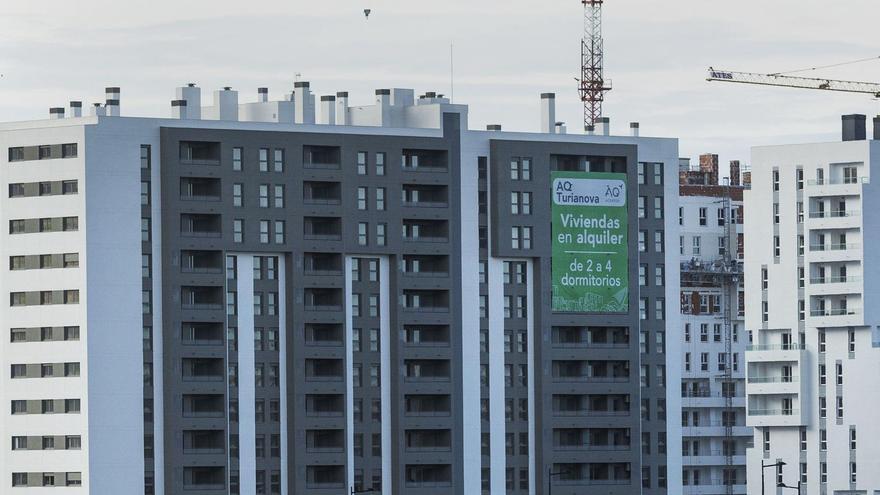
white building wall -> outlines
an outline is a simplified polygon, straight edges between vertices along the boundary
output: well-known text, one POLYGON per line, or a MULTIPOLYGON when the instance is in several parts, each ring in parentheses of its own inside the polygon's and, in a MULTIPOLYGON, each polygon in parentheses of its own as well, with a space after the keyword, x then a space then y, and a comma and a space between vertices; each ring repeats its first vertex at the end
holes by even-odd
MULTIPOLYGON (((876 340, 877 316, 874 301, 877 290, 873 267, 877 262, 869 254, 877 243, 877 220, 870 213, 878 199, 878 185, 870 182, 873 170, 879 164, 880 147, 875 140, 753 148, 753 190, 746 194, 746 324, 755 331, 755 344, 759 349, 748 353, 749 374, 778 375, 783 366, 791 366, 797 383, 746 384, 750 411, 757 407, 779 409, 781 396, 793 399, 791 414, 774 415, 749 414, 749 423, 755 426, 754 447, 748 454, 750 491, 760 491, 760 462, 773 463, 780 459, 788 464, 782 469, 785 483, 796 484, 802 463, 806 463, 805 493, 870 493, 880 485, 880 453, 875 441, 878 431, 871 401, 876 395, 871 377, 877 373, 878 351, 871 343, 876 340), (797 231, 797 167, 803 167, 805 181, 803 190, 805 251, 802 261, 805 271, 803 290, 799 290, 797 231), (858 281, 842 283, 821 283, 815 272, 818 266, 848 260, 847 276, 858 275, 858 281), (850 302, 847 314, 821 316, 815 312, 818 298, 835 299, 846 296, 850 302), (820 233, 835 235, 846 230, 848 249, 827 251, 811 248, 820 233), (810 217, 819 200, 826 203, 826 212, 842 196, 852 214, 845 217, 810 217), (774 260, 772 205, 776 196, 780 205, 781 256, 774 260), (842 184, 842 166, 857 166, 859 179, 854 184, 842 184), (790 333, 796 345, 801 331, 805 348, 779 348, 784 334, 790 333), (780 172, 779 192, 773 192, 772 170, 777 166, 780 172), (857 429, 857 449, 850 449, 849 432, 851 425, 857 429), (768 290, 762 290, 761 265, 768 267, 768 290), (805 299, 804 321, 798 321, 798 297, 805 299), (843 384, 836 386, 836 362, 842 364, 843 384), (825 364, 826 386, 819 386, 819 365, 825 364), (826 418, 820 417, 819 402, 823 395, 827 402, 826 418), (762 322, 762 300, 769 301, 767 322, 762 322), (837 419, 837 396, 843 397, 843 415, 837 419), (850 462, 857 463, 855 484, 850 480, 850 462), (827 430, 827 448, 820 444, 820 430, 827 430), (801 451, 800 428, 806 432, 806 449, 801 451), (763 442, 764 430, 769 431, 769 445, 763 442), (854 352, 850 352, 850 331, 854 338, 854 352), (825 335, 824 350, 820 348, 820 333, 825 335), (823 463, 827 471, 827 480, 821 477, 823 463), (817 181, 817 169, 822 169, 822 181, 817 181)), ((776 480, 768 468, 766 490, 773 493, 776 480)))

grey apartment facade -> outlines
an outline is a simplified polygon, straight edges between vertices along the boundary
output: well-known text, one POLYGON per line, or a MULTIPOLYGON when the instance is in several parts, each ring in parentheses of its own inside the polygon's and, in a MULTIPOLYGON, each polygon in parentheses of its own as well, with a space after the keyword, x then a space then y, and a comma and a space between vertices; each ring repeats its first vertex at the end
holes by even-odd
POLYGON ((0 288, 11 295, 0 320, 10 333, 1 351, 13 370, 1 395, 13 404, 0 432, 14 441, 2 453, 4 482, 17 494, 55 485, 81 494, 121 485, 123 493, 243 493, 336 494, 362 490, 399 494, 525 494, 594 492, 615 494, 675 492, 682 466, 674 454, 681 432, 665 420, 680 415, 678 385, 676 345, 666 345, 665 328, 677 328, 678 258, 666 248, 678 229, 665 213, 677 211, 676 140, 609 135, 607 121, 594 135, 569 135, 553 122, 542 122, 543 133, 467 130, 467 109, 431 92, 416 99, 411 90, 377 90, 374 106, 350 107, 346 92, 320 98, 320 112, 307 83, 298 83, 292 94, 272 103, 261 89, 256 103, 239 104, 235 90, 215 91, 213 106, 202 107, 198 87, 178 88, 170 120, 119 117, 119 89, 108 88, 108 102, 82 118, 73 104, 70 119, 54 108, 52 120, 2 126, 0 141, 10 151, 1 178, 10 193, 0 200, 0 218, 10 226, 0 250, 10 261, 0 288), (552 311, 551 172, 622 173, 626 184, 628 309, 622 313, 552 311), (76 376, 16 374, 17 366, 80 362, 76 376), (20 264, 19 256, 67 255, 78 254, 76 266, 20 264), (46 428, 81 439, 62 451, 45 448, 46 428), (54 196, 27 184, 77 180, 75 192, 54 196), (78 340, 43 339, 43 328, 78 327, 78 340), (18 405, 65 399, 64 415, 18 405), (53 298, 26 294, 61 290, 65 304, 45 306, 53 298), (77 228, 64 221, 60 233, 42 226, 74 215, 77 228), (642 284, 640 266, 649 266, 651 281, 642 284))

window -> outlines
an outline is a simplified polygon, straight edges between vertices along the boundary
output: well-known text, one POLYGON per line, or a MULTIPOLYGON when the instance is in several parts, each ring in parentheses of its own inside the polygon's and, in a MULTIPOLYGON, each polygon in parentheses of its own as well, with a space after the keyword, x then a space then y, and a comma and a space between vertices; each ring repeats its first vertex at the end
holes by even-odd
POLYGON ((385 161, 386 155, 382 152, 376 153, 375 158, 375 167, 377 176, 385 176, 385 161))
POLYGON ((376 189, 375 193, 376 209, 378 211, 385 211, 385 193, 386 189, 381 187, 376 189))
POLYGON ((277 220, 274 223, 275 230, 274 231, 274 240, 276 244, 284 244, 286 239, 285 238, 285 221, 277 220))
POLYGON ((637 204, 638 206, 638 218, 645 218, 646 216, 646 197, 644 196, 640 196, 639 195, 637 204))
POLYGON ((364 222, 358 222, 358 245, 363 246, 368 246, 368 223, 364 222))
POLYGON ((284 208, 285 204, 285 193, 283 185, 274 185, 274 208, 284 208))
POLYGON ((387 224, 383 223, 380 223, 376 225, 377 230, 376 235, 376 246, 386 246, 386 236, 387 224))
POLYGON ((357 175, 367 175, 367 152, 357 152, 357 175))
POLYGON ((243 148, 239 147, 234 147, 232 151, 232 167, 233 171, 242 171, 243 148))
POLYGON ((141 206, 148 206, 150 203, 150 183, 147 181, 142 181, 140 190, 141 192, 140 196, 141 200, 141 206))
POLYGON ((367 210, 367 200, 368 202, 367 193, 367 187, 357 187, 357 210, 367 210))
POLYGON ((24 147, 10 147, 8 150, 8 162, 24 161, 24 147))
POLYGON ((260 243, 265 244, 269 243, 269 220, 259 220, 260 238, 260 243))
POLYGON ((233 243, 243 243, 243 236, 244 220, 240 219, 235 219, 233 222, 233 243))
POLYGON ((659 197, 654 197, 654 219, 662 219, 663 217, 664 206, 663 205, 663 197, 657 196, 659 197))
POLYGON ((284 171, 284 162, 285 162, 284 158, 285 154, 283 149, 273 149, 273 170, 280 173, 284 171))
POLYGON ((643 162, 639 162, 637 165, 637 174, 638 184, 645 184, 645 182, 646 168, 647 164, 643 162))
POLYGON ((511 245, 512 249, 531 249, 532 245, 531 241, 532 239, 532 227, 527 226, 519 227, 515 226, 511 228, 511 245))
POLYGON ((655 286, 660 287, 665 287, 665 270, 664 265, 655 265, 655 269, 654 272, 655 278, 654 282, 655 286))
POLYGON ((638 248, 639 252, 646 252, 646 238, 647 234, 646 231, 640 230, 638 233, 638 248))
POLYGON ((707 208, 703 207, 704 208, 699 208, 699 225, 702 226, 706 226, 707 224, 707 208))
POLYGON ((531 158, 525 158, 527 157, 520 158, 512 158, 510 164, 510 176, 511 180, 531 181, 531 158))
POLYGON ((772 172, 772 177, 773 191, 779 191, 780 174, 778 169, 774 169, 772 172))
POLYGON ((656 253, 664 253, 664 231, 660 230, 654 231, 654 248, 656 253))
POLYGON ((259 172, 267 172, 269 169, 268 164, 269 160, 268 155, 269 157, 269 150, 266 148, 261 148, 259 151, 259 172))
POLYGON ((260 184, 259 187, 259 208, 269 208, 269 186, 266 184, 260 184))
POLYGON ((141 238, 142 242, 150 242, 151 236, 151 228, 150 230, 151 218, 141 218, 141 238))
POLYGON ((700 256, 701 252, 701 237, 697 236, 694 236, 692 240, 692 254, 695 256, 700 256))
POLYGON ((665 298, 655 298, 655 319, 660 320, 665 320, 665 298))
POLYGON ((233 207, 243 207, 243 184, 239 183, 233 183, 233 207))
POLYGON ((647 286, 647 280, 646 282, 647 277, 646 273, 647 269, 647 265, 643 264, 639 264, 639 285, 642 286, 647 286))
POLYGON ((663 181, 664 163, 653 163, 653 176, 654 180, 653 181, 654 185, 663 185, 663 181))
POLYGON ((71 158, 77 156, 78 146, 76 143, 69 143, 67 144, 62 144, 62 158, 71 158))

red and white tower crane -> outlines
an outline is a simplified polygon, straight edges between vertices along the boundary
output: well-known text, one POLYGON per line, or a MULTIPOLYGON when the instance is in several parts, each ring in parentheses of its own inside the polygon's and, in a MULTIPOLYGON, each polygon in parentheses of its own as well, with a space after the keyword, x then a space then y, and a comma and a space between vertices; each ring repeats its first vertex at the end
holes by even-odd
POLYGON ((602 104, 604 100, 604 94, 611 89, 610 81, 604 80, 603 61, 602 14, 602 7, 604 0, 581 0, 584 7, 584 33, 581 45, 581 56, 582 64, 578 90, 584 105, 584 126, 594 126, 602 114, 602 104))

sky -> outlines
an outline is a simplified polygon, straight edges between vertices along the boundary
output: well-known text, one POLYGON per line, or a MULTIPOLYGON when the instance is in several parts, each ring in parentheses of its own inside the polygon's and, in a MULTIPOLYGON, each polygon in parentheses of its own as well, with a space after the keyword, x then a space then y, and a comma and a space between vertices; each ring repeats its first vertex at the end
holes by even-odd
MULTIPOLYGON (((582 107, 574 78, 579 75, 583 8, 578 0, 340 0, 306 1, 155 0, 34 0, 0 2, 0 122, 46 118, 49 106, 65 106, 69 100, 102 101, 104 86, 122 87, 122 115, 168 116, 174 88, 193 81, 203 88, 203 97, 226 85, 239 90, 240 101, 255 101, 257 87, 268 86, 272 100, 291 90, 295 79, 310 81, 317 95, 349 91, 352 105, 371 103, 376 88, 405 87, 453 95, 456 103, 470 104, 470 128, 481 129, 487 124, 502 124, 506 130, 537 131, 539 124, 539 94, 547 91, 557 93, 557 118, 573 130, 582 127, 582 107), (373 9, 368 21, 363 8, 373 9)), ((880 3, 875 0, 851 0, 829 3, 825 0, 606 0, 604 10, 606 77, 614 84, 604 107, 615 134, 627 134, 629 122, 640 121, 642 135, 680 138, 680 156, 696 158, 700 153, 718 153, 723 164, 736 158, 748 164, 750 146, 840 139, 840 115, 848 113, 880 114, 880 102, 864 95, 705 82, 707 68, 773 73, 880 56, 880 36, 877 31, 880 3)), ((880 82, 880 60, 802 74, 808 76, 880 82)))

